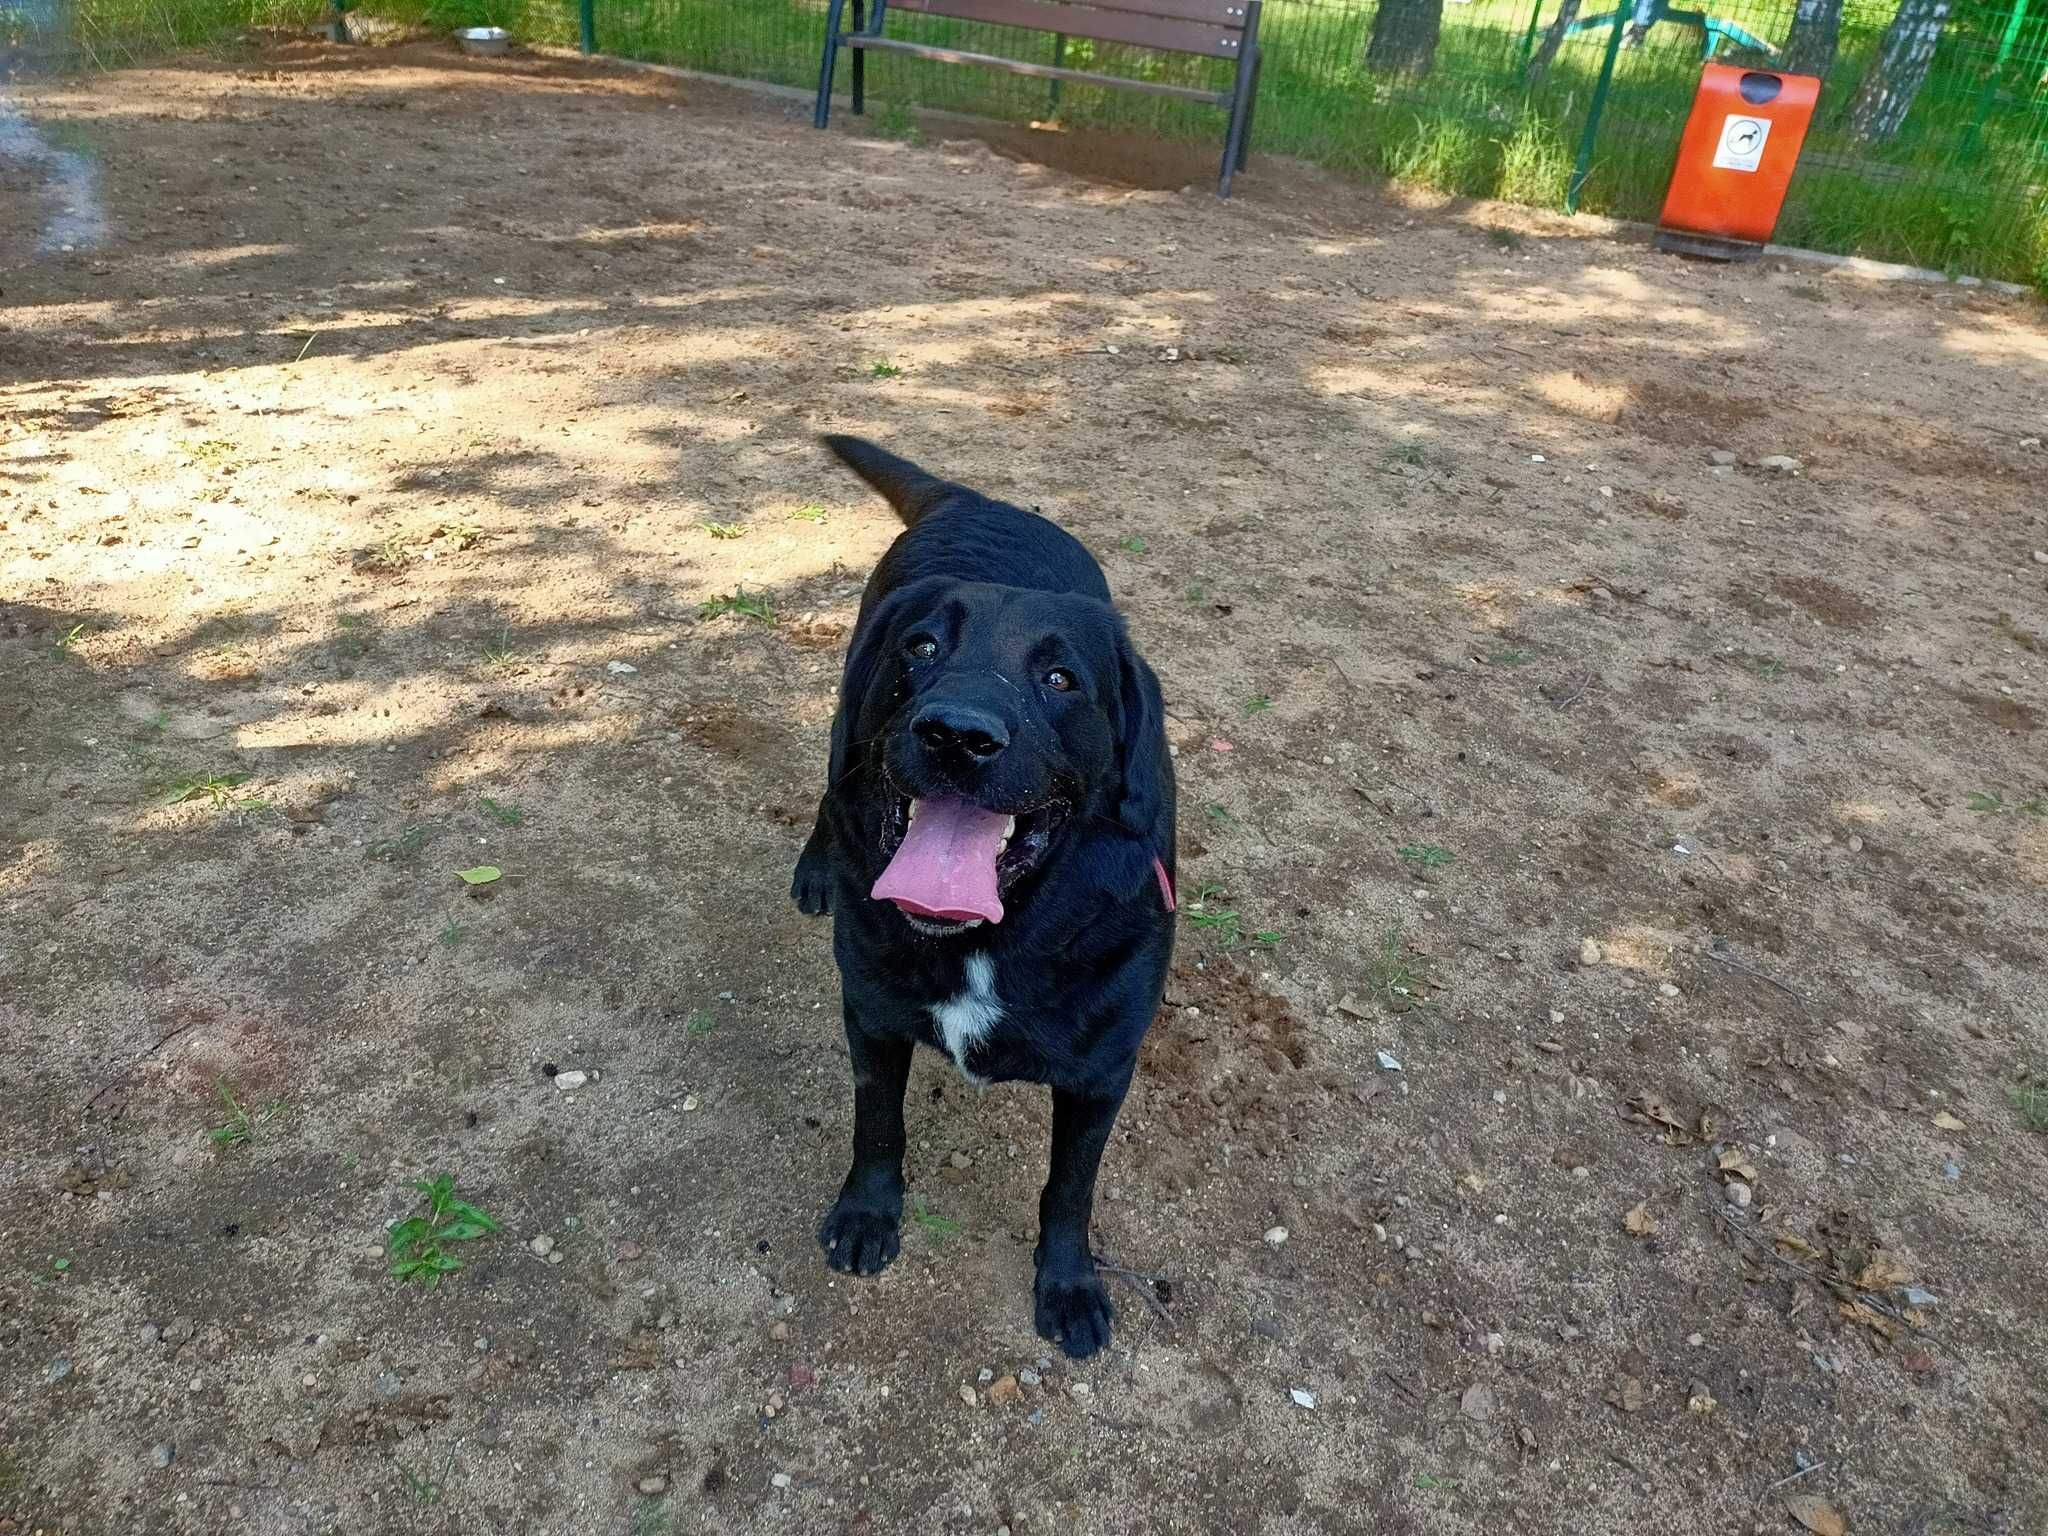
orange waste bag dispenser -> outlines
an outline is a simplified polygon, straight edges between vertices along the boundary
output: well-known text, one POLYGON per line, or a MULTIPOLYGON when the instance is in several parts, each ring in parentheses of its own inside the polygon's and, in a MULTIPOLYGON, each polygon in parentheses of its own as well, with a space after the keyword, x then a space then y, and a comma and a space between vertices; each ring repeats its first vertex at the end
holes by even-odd
POLYGON ((1761 254, 1774 229, 1813 114, 1822 81, 1815 77, 1708 63, 1703 72, 1683 135, 1655 241, 1660 250, 1724 260, 1752 260, 1761 254))

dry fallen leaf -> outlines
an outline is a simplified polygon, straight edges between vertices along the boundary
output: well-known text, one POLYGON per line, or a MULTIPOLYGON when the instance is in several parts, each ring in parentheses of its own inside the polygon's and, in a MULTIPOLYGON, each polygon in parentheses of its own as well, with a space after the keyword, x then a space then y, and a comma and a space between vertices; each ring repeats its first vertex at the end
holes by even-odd
POLYGON ((1368 1019, 1372 1016, 1371 1010, 1359 1002, 1354 993, 1347 992, 1334 1006, 1337 1011, 1355 1018, 1368 1019))
POLYGON ((1658 1224, 1648 1210, 1646 1202, 1640 1202, 1624 1216, 1624 1227, 1631 1234, 1638 1237, 1651 1237, 1658 1231, 1658 1224))
POLYGON ((1821 1251, 1795 1232, 1782 1231, 1774 1235, 1774 1243, 1796 1257, 1819 1259, 1822 1255, 1821 1251))
POLYGON ((1880 1249, 1873 1252, 1867 1262, 1854 1278, 1854 1284, 1861 1289, 1875 1292, 1888 1290, 1910 1284, 1913 1274, 1896 1256, 1885 1250, 1880 1249))
POLYGON ((1684 1123, 1668 1104, 1653 1094, 1644 1094, 1627 1102, 1628 1118, 1638 1122, 1663 1128, 1665 1144, 1675 1146, 1690 1144, 1694 1138, 1684 1123))
POLYGON ((1960 1132, 1967 1129, 1966 1122, 1946 1111, 1940 1111, 1934 1115, 1932 1123, 1936 1128, 1951 1132, 1960 1132))
POLYGON ((1754 1185, 1759 1179, 1758 1171, 1744 1151, 1738 1148, 1731 1148, 1719 1154, 1718 1169, 1725 1174, 1731 1174, 1754 1185))
POLYGON ((1848 1526, 1843 1517, 1825 1500, 1815 1495, 1793 1495, 1786 1498, 1786 1511, 1800 1524, 1817 1536, 1847 1536, 1848 1526))
POLYGON ((1839 1313, 1848 1323, 1864 1325, 1888 1340, 1895 1339, 1900 1336, 1901 1330, 1898 1325, 1886 1316, 1859 1302, 1844 1301, 1837 1304, 1839 1313))
POLYGON ((1460 1399, 1460 1413, 1467 1419, 1477 1423, 1486 1423, 1493 1418, 1496 1405, 1495 1396, 1491 1389, 1482 1383, 1474 1383, 1466 1388, 1460 1399))
POLYGON ((1644 1406, 1646 1398, 1644 1386, 1640 1379, 1632 1376, 1621 1376, 1616 1389, 1608 1395, 1608 1403, 1626 1413, 1639 1412, 1644 1406))
POLYGON ((1927 1374, 1935 1371, 1936 1363, 1931 1353, 1923 1349, 1917 1349, 1906 1352, 1902 1357, 1900 1362, 1903 1369, 1913 1374, 1927 1374))

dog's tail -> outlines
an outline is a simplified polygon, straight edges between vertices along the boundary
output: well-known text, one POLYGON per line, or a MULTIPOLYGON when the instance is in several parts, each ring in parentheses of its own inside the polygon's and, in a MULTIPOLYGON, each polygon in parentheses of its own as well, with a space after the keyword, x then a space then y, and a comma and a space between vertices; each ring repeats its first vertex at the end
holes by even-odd
POLYGON ((913 463, 856 436, 833 434, 824 436, 822 441, 836 456, 889 501, 907 527, 913 527, 949 497, 961 492, 959 485, 936 478, 913 463))

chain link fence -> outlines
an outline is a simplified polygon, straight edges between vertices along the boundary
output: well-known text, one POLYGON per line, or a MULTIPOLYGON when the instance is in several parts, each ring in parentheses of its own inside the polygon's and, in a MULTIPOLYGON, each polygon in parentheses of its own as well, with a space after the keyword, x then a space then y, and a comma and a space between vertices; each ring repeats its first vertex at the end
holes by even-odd
MULTIPOLYGON (((1296 154, 1354 175, 1390 177, 1442 191, 1655 219, 1703 58, 1818 73, 1826 83, 1777 235, 1781 242, 2048 286, 2048 0, 1688 0, 1698 11, 1660 0, 1267 0, 1262 35, 1266 59, 1253 155, 1296 154)), ((798 87, 816 83, 824 0, 591 0, 596 48, 606 53, 798 87)), ((870 114, 876 132, 914 135, 916 107, 1214 141, 1215 113, 1165 99, 876 55, 869 61, 870 114)), ((27 50, 104 68, 153 50, 230 38, 253 28, 318 26, 329 0, 0 0, 0 65, 27 50)), ((579 43, 577 0, 362 0, 381 20, 432 28, 495 23, 525 42, 579 43)), ((1094 70, 1221 87, 1228 63, 1066 39, 1062 63, 1094 70)), ((917 41, 1052 61, 1053 38, 901 13, 890 28, 917 41)))

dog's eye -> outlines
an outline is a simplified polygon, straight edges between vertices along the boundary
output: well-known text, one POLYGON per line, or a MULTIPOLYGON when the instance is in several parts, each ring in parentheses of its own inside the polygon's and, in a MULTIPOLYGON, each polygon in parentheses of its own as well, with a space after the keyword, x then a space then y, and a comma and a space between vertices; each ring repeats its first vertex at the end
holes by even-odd
POLYGON ((916 635, 907 642, 906 649, 911 657, 921 660, 929 659, 936 655, 938 648, 937 642, 931 637, 924 635, 916 635))
POLYGON ((1062 669, 1053 669, 1044 676, 1044 684, 1053 690, 1062 692, 1074 690, 1076 684, 1073 674, 1062 669))

